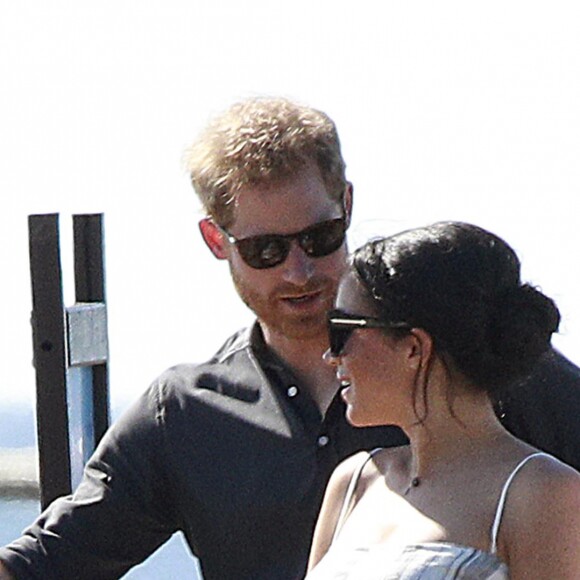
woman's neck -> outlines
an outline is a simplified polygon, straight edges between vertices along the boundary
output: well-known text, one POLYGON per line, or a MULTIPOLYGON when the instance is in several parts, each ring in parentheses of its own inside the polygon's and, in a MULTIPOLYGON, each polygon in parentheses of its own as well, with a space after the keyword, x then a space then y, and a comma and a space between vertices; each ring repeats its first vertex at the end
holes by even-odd
POLYGON ((513 438, 500 423, 486 394, 474 392, 463 393, 452 401, 445 398, 430 401, 427 414, 423 420, 403 428, 410 441, 409 472, 409 482, 416 478, 421 479, 451 464, 458 458, 462 461, 488 447, 497 447, 502 441, 513 440, 513 438))

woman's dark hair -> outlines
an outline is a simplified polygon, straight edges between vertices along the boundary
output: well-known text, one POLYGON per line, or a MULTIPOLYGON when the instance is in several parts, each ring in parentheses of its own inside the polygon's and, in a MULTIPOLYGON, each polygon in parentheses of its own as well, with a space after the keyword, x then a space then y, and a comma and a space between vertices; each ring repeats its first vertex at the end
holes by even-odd
POLYGON ((352 260, 353 266, 373 300, 380 317, 393 322, 406 322, 412 327, 425 329, 433 338, 436 351, 449 357, 455 367, 478 387, 493 395, 529 373, 540 356, 550 348, 551 335, 559 328, 560 314, 554 302, 532 286, 520 282, 520 261, 511 247, 499 237, 474 225, 457 222, 441 222, 425 227, 406 231, 388 238, 374 240, 355 251, 352 260))

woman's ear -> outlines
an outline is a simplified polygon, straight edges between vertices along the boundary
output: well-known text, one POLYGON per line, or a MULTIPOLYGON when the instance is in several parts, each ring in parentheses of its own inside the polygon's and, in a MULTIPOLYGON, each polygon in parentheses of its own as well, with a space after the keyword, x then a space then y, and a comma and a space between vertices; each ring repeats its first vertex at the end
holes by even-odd
POLYGON ((410 345, 408 358, 410 366, 415 369, 426 368, 432 358, 433 352, 433 340, 430 334, 419 328, 413 328, 410 332, 409 337, 410 341, 410 345))
POLYGON ((225 249, 225 236, 211 218, 204 218, 199 223, 199 228, 202 236, 206 244, 216 258, 222 260, 227 259, 227 253, 225 249))

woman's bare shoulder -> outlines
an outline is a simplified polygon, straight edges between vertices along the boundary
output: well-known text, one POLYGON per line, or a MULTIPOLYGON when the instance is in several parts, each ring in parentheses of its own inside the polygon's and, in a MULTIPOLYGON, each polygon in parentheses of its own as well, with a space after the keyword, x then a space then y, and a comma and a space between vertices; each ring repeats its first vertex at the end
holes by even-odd
MULTIPOLYGON (((520 497, 518 503, 521 509, 527 512, 532 508, 525 505, 524 500, 541 499, 540 504, 545 505, 549 503, 557 504, 569 501, 580 501, 580 473, 570 466, 549 455, 532 457, 526 464, 525 468, 514 483, 518 486, 518 493, 512 495, 520 497)), ((536 504, 537 509, 541 506, 536 504)))
POLYGON ((506 510, 506 515, 512 515, 514 521, 522 522, 528 518, 537 517, 548 518, 555 508, 564 509, 575 507, 580 507, 580 473, 571 467, 552 456, 544 455, 531 458, 516 475, 508 491, 506 510))
MULTIPOLYGON (((549 570, 551 577, 566 578, 580 578, 580 553, 577 549, 578 538, 580 538, 580 473, 571 467, 550 456, 539 456, 530 460, 516 477, 509 488, 502 526, 504 530, 504 548, 508 556, 510 568, 514 570, 514 577, 533 571, 536 577, 545 577, 549 570)), ((500 540, 503 533, 500 527, 500 540)))

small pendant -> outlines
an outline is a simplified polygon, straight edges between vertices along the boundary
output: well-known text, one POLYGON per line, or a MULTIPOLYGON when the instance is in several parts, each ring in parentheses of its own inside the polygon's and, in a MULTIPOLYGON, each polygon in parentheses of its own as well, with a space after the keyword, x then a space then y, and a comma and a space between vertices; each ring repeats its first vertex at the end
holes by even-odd
POLYGON ((419 477, 414 477, 409 484, 405 491, 404 490, 403 496, 407 496, 411 489, 414 488, 418 487, 420 485, 421 481, 419 477))

